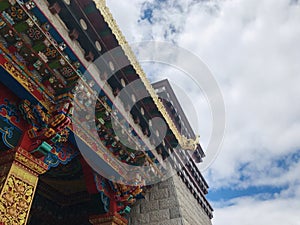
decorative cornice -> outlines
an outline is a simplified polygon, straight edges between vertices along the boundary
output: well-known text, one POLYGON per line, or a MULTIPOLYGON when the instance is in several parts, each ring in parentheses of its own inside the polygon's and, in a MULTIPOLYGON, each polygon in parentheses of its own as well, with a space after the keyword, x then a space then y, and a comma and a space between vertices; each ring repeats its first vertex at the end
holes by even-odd
POLYGON ((19 147, 16 152, 15 157, 16 162, 17 162, 22 165, 31 170, 31 172, 35 173, 39 175, 44 173, 48 170, 48 166, 42 161, 36 158, 28 152, 25 150, 19 147))
MULTIPOLYGON (((41 94, 41 98, 40 98, 34 94, 37 90, 36 84, 33 84, 32 80, 29 78, 31 75, 29 71, 23 66, 23 70, 19 70, 21 69, 17 67, 23 65, 17 65, 14 61, 16 57, 15 56, 11 56, 13 60, 12 61, 8 61, 3 55, 0 55, 1 63, 0 61, 0 66, 4 69, 19 83, 35 98, 36 98, 48 111, 51 106, 51 104, 49 100, 48 101, 46 100, 49 95, 48 93, 39 93, 41 94)), ((0 42, 0 53, 2 50, 5 54, 9 54, 7 49, 0 42)))
POLYGON ((48 170, 48 166, 42 161, 36 158, 28 152, 25 150, 19 147, 17 147, 0 155, 0 165, 2 165, 13 162, 19 166, 25 169, 29 172, 36 176, 44 173, 48 170))
POLYGON ((125 54, 133 67, 145 86, 148 92, 152 98, 159 111, 162 115, 166 121, 168 125, 178 141, 181 147, 186 150, 192 150, 192 151, 196 150, 199 140, 189 139, 181 135, 171 118, 167 112, 162 102, 159 98, 146 76, 138 61, 131 48, 126 40, 117 24, 112 15, 108 7, 106 6, 105 1, 93 0, 95 3, 97 8, 112 31, 116 38, 119 44, 122 48, 125 54))

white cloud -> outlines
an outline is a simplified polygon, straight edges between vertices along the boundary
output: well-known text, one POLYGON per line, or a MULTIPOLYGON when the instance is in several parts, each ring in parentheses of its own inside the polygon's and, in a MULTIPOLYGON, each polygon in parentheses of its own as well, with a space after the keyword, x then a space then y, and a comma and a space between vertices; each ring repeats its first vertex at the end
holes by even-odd
POLYGON ((215 207, 215 212, 213 222, 214 225, 224 225, 222 224, 238 225, 242 224, 245 225, 267 225, 265 224, 279 225, 283 224, 288 225, 299 225, 300 223, 299 211, 300 205, 300 196, 298 195, 295 197, 289 197, 279 196, 275 198, 267 200, 262 200, 258 195, 258 198, 253 197, 241 198, 234 199, 230 201, 230 205, 223 207, 220 205, 215 207))
MULTIPOLYGON (((300 164, 291 159, 289 167, 285 169, 275 164, 280 158, 287 157, 300 149, 300 92, 299 88, 300 78, 300 42, 300 5, 288 0, 224 0, 202 1, 188 0, 166 1, 164 8, 153 8, 154 23, 150 24, 145 21, 138 22, 144 0, 136 0, 129 4, 121 3, 115 0, 107 0, 126 35, 130 41, 138 41, 151 39, 158 40, 171 40, 195 53, 210 67, 221 87, 225 100, 227 115, 227 130, 222 149, 216 161, 206 173, 210 186, 214 188, 235 186, 242 187, 271 185, 272 186, 288 186, 295 191, 296 199, 284 197, 283 193, 275 199, 264 201, 255 198, 237 199, 233 206, 215 209, 215 225, 228 224, 276 224, 288 224, 295 225, 300 224, 297 215, 300 208, 299 201, 299 178, 300 164), (177 32, 171 35, 164 36, 170 32, 170 27, 175 27, 177 32), (241 175, 245 176, 247 180, 240 181, 241 175), (242 165, 246 166, 241 170, 242 165)), ((194 100, 195 108, 199 110, 198 117, 199 123, 198 127, 204 143, 208 142, 211 120, 207 105, 203 106, 203 95, 197 99, 197 94, 192 92, 187 94, 194 100)), ((161 75, 154 73, 159 71, 165 76, 184 87, 187 85, 180 76, 174 76, 174 69, 170 69, 159 66, 144 67, 157 79, 161 75)), ((148 1, 155 5, 156 1, 148 1)), ((195 115, 189 115, 190 119, 195 115)))
POLYGON ((299 117, 300 113, 298 82, 300 82, 300 65, 297 61, 300 55, 300 46, 297 39, 300 35, 300 27, 298 26, 300 7, 289 5, 289 1, 266 1, 227 1, 223 2, 217 15, 205 14, 200 8, 194 7, 195 12, 188 15, 186 27, 178 43, 196 52, 213 70, 222 87, 226 103, 227 113, 227 135, 224 140, 223 149, 212 169, 216 171, 214 179, 222 178, 230 178, 232 182, 237 182, 239 177, 234 173, 240 164, 248 162, 258 165, 267 162, 275 157, 297 150, 300 146, 298 136, 300 129, 299 117), (199 11, 204 13, 199 17, 199 11))
MULTIPOLYGON (((299 74, 300 68, 298 61, 300 54, 300 46, 297 39, 300 35, 300 28, 297 23, 300 19, 300 7, 296 5, 291 6, 287 0, 278 0, 275 5, 272 0, 258 1, 213 1, 203 3, 200 1, 167 1, 159 8, 153 3, 153 10, 154 24, 139 24, 138 22, 143 1, 135 1, 131 4, 120 3, 112 0, 108 2, 121 26, 130 40, 144 40, 143 34, 150 32, 152 37, 160 39, 164 36, 154 30, 168 30, 171 24, 182 29, 176 40, 179 45, 189 49, 206 62, 214 73, 220 84, 225 97, 227 113, 227 133, 219 160, 213 166, 224 177, 231 175, 237 164, 251 161, 257 164, 259 159, 269 160, 273 157, 299 148, 300 144, 297 136, 300 130, 299 118, 300 112, 298 84, 300 80, 299 74), (178 18, 177 13, 181 13, 178 18), (181 3, 182 7, 178 8, 181 3)), ((186 87, 181 76, 174 76, 174 70, 158 67, 160 74, 153 74, 156 78, 164 76, 186 87)), ((200 121, 208 121, 212 118, 207 118, 208 112, 205 117, 199 115, 200 121)), ((202 133, 209 128, 199 124, 202 133)), ((208 138, 209 134, 203 137, 208 138)), ((197 98, 192 94, 192 98, 197 98)))

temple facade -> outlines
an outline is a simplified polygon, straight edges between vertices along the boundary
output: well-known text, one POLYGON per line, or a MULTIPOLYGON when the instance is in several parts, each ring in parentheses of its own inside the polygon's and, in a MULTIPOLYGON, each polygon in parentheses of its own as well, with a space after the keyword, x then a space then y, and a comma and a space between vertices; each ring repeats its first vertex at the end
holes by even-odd
POLYGON ((203 225, 210 224, 213 210, 205 197, 209 188, 197 167, 205 155, 170 85, 166 80, 151 85, 103 0, 0 0, 0 191, 0 225, 52 225, 68 224, 77 225, 177 224, 203 225))
MULTIPOLYGON (((133 206, 130 216, 130 224, 135 225, 161 225, 206 225, 211 224, 211 220, 213 216, 213 210, 205 196, 208 192, 208 185, 197 166, 205 155, 200 145, 198 145, 196 151, 198 157, 194 157, 189 151, 179 151, 170 156, 174 162, 177 169, 177 173, 165 181, 153 186, 146 194, 144 199, 141 200, 133 206)), ((164 100, 164 105, 177 127, 181 130, 181 134, 189 138, 195 139, 196 137, 192 129, 168 80, 162 80, 152 85, 160 98, 164 100)))

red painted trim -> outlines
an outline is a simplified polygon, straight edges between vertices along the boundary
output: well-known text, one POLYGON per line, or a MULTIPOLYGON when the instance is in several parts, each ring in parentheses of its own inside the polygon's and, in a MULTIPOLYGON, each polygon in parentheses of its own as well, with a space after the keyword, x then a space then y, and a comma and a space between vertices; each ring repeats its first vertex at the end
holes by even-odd
MULTIPOLYGON (((6 63, 7 61, 2 54, 1 56, 0 54, 0 64, 2 65, 6 63)), ((0 225, 1 225, 1 224, 0 223, 0 225)))
POLYGON ((86 186, 88 193, 93 194, 97 194, 98 192, 97 187, 96 189, 96 184, 95 184, 93 171, 86 161, 85 161, 83 157, 80 157, 80 160, 83 172, 86 185, 86 186))

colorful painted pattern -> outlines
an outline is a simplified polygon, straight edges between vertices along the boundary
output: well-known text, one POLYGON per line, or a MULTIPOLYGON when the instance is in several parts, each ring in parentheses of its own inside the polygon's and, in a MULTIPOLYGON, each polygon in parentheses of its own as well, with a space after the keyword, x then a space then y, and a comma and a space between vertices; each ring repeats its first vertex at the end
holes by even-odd
POLYGON ((0 112, 0 135, 2 139, 0 143, 0 151, 12 149, 12 148, 16 147, 21 137, 22 133, 21 129, 17 126, 20 122, 20 116, 18 111, 16 105, 10 103, 8 99, 3 99, 2 102, 0 98, 0 100, 0 112))

